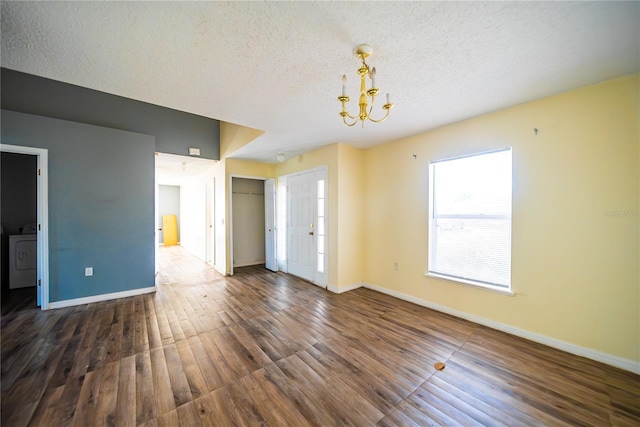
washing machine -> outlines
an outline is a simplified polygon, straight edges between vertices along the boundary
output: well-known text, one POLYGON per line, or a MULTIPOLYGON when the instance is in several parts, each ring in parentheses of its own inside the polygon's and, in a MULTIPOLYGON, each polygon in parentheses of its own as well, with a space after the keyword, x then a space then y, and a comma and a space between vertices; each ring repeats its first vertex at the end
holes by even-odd
POLYGON ((37 234, 23 234, 21 235, 9 235, 9 288, 12 289, 36 286, 37 282, 37 234))

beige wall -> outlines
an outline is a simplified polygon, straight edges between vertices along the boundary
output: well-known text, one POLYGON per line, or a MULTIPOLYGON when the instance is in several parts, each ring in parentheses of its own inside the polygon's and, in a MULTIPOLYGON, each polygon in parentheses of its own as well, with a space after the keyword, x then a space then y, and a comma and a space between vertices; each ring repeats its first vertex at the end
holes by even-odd
POLYGON ((639 246, 640 154, 638 75, 613 80, 489 114, 367 150, 364 154, 364 275, 366 282, 459 311, 582 347, 633 361, 640 361, 640 303, 639 246), (509 296, 425 276, 427 268, 428 161, 499 148, 513 146, 512 286, 516 296, 509 296), (394 261, 399 263, 399 271, 393 270, 394 261))
POLYGON ((338 278, 337 283, 338 289, 360 284, 364 278, 364 222, 363 218, 364 210, 364 151, 342 144, 338 144, 338 211, 337 215, 338 223, 337 239, 338 243, 338 278))

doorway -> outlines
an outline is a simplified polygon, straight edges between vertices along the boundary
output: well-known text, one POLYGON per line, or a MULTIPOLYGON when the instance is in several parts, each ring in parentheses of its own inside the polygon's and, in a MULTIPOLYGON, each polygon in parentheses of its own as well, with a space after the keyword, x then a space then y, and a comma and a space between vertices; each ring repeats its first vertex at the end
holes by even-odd
POLYGON ((232 264, 233 268, 265 264, 265 204, 264 179, 232 177, 232 223, 233 227, 232 264))
POLYGON ((155 209, 156 231, 156 274, 160 273, 162 268, 171 268, 180 266, 162 266, 160 262, 161 258, 158 254, 159 246, 163 244, 165 235, 163 223, 163 217, 175 215, 174 222, 170 222, 176 225, 176 233, 174 241, 184 249, 202 261, 207 261, 208 255, 211 251, 212 235, 208 231, 210 227, 209 214, 212 210, 213 197, 209 196, 209 184, 213 179, 213 170, 218 162, 214 160, 163 153, 156 153, 155 160, 156 184, 156 205, 155 209))
POLYGON ((166 215, 174 215, 176 218, 175 238, 171 238, 171 240, 175 240, 179 245, 180 239, 180 186, 174 185, 159 185, 158 196, 158 216, 157 220, 158 224, 163 224, 158 230, 158 240, 157 244, 166 244, 165 241, 169 236, 165 235, 165 227, 164 223, 166 215))
POLYGON ((0 203, 0 223, 2 230, 2 246, 0 252, 3 261, 1 270, 3 301, 8 293, 16 293, 19 289, 27 289, 21 292, 24 297, 32 299, 43 311, 49 308, 49 264, 48 219, 48 150, 44 149, 0 144, 2 183, 2 199, 0 203))

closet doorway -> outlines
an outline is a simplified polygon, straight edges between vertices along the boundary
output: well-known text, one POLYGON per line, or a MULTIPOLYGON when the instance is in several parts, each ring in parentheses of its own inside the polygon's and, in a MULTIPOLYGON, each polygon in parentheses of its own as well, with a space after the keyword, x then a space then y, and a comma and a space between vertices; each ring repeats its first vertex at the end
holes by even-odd
POLYGON ((265 200, 264 185, 265 179, 237 177, 231 177, 231 188, 232 198, 231 202, 232 210, 232 268, 265 264, 265 200))

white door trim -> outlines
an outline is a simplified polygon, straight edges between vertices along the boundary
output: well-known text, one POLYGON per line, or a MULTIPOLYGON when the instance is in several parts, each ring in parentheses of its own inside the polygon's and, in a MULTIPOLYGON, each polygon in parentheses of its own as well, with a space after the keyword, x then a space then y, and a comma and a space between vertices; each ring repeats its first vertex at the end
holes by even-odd
POLYGON ((274 272, 278 271, 277 255, 276 224, 276 181, 273 177, 264 181, 265 215, 265 267, 274 272))
POLYGON ((206 237, 207 235, 206 244, 206 261, 210 266, 215 266, 215 253, 216 249, 215 244, 215 176, 214 178, 207 180, 205 186, 206 190, 206 237))
POLYGON ((0 144, 0 152, 33 155, 37 156, 37 167, 40 172, 37 182, 37 218, 38 226, 37 237, 38 279, 40 284, 41 292, 41 309, 45 310, 49 309, 49 259, 48 194, 48 150, 41 148, 0 144))

